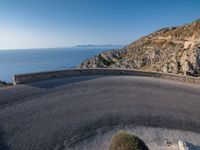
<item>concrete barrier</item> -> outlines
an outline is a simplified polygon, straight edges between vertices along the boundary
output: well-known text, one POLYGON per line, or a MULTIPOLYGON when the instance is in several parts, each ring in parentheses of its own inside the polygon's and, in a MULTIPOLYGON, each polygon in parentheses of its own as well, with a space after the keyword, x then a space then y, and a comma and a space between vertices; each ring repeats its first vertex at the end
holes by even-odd
POLYGON ((27 83, 36 81, 50 79, 55 78, 70 77, 74 76, 91 75, 122 75, 139 76, 152 77, 165 79, 178 81, 187 83, 200 84, 200 78, 194 77, 185 76, 173 74, 163 73, 156 72, 138 71, 130 69, 111 69, 100 68, 96 69, 70 69, 53 71, 39 72, 34 73, 22 74, 14 75, 13 77, 13 81, 14 85, 19 84, 27 83))

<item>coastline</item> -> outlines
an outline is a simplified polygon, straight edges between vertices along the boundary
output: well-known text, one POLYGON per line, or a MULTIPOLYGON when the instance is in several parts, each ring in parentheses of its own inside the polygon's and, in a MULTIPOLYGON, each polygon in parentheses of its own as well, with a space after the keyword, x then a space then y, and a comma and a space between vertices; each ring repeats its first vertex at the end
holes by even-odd
POLYGON ((10 50, 6 50, 4 51, 0 50, 0 65, 1 71, 0 76, 0 80, 6 82, 12 82, 12 76, 15 74, 27 73, 32 72, 38 72, 51 70, 62 69, 70 68, 74 68, 80 64, 84 60, 102 52, 110 49, 114 49, 116 47, 110 48, 111 47, 106 48, 102 47, 88 48, 79 48, 73 47, 75 48, 59 48, 43 49, 39 49, 19 50, 21 49, 15 50, 16 49, 10 50), (13 60, 11 61, 8 60, 13 60))

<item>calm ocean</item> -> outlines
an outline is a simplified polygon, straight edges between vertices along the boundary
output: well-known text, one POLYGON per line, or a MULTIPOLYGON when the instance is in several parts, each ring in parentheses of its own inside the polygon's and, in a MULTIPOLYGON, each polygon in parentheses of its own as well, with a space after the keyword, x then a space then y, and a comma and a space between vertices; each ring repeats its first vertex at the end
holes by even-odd
POLYGON ((12 78, 13 74, 27 73, 32 72, 42 71, 46 71, 58 69, 72 68, 78 65, 82 61, 90 57, 103 51, 105 51, 110 49, 121 48, 118 46, 112 46, 114 47, 108 46, 110 47, 85 47, 63 48, 59 48, 43 49, 11 50, 0 50, 0 80, 10 82, 12 82, 12 78))

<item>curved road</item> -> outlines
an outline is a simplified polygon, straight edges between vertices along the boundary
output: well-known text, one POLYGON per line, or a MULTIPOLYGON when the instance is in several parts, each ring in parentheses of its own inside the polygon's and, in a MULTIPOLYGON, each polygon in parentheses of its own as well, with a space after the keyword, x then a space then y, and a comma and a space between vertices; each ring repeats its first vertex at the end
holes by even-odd
POLYGON ((19 85, 9 88, 0 89, 0 149, 17 150, 57 149, 62 148, 63 142, 68 143, 73 137, 84 134, 89 131, 96 130, 107 126, 126 125, 162 127, 166 128, 175 129, 186 130, 200 133, 200 86, 179 83, 170 81, 144 77, 118 76, 83 76, 69 78, 55 79, 37 82, 31 84, 19 85))

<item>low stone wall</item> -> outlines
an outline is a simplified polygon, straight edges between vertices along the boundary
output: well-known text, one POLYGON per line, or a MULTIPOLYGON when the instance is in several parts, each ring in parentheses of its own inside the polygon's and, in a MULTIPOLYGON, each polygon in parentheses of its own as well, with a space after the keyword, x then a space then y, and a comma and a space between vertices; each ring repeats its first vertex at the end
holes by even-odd
POLYGON ((130 69, 109 69, 100 68, 96 69, 71 69, 52 71, 43 72, 24 74, 14 75, 13 78, 13 82, 16 86, 16 84, 20 84, 37 81, 42 80, 50 79, 55 78, 69 77, 73 76, 92 75, 123 75, 138 76, 142 76, 160 78, 165 79, 178 81, 187 83, 200 84, 200 78, 198 78, 186 76, 171 74, 154 72, 138 71, 130 69))

